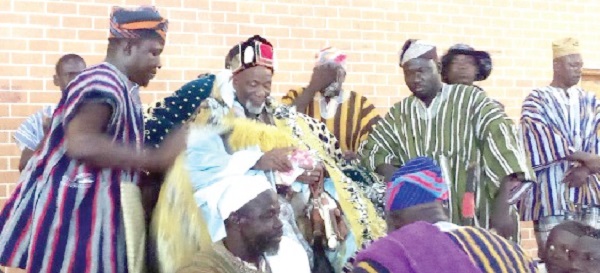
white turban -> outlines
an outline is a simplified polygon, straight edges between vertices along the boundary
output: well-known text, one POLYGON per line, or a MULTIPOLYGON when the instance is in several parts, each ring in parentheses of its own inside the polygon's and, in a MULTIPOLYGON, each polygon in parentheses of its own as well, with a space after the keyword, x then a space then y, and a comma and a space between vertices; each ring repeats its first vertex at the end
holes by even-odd
POLYGON ((420 58, 431 59, 437 61, 438 57, 437 56, 436 47, 431 43, 421 40, 413 40, 411 39, 406 41, 400 53, 400 66, 403 66, 406 62, 416 58, 420 58))

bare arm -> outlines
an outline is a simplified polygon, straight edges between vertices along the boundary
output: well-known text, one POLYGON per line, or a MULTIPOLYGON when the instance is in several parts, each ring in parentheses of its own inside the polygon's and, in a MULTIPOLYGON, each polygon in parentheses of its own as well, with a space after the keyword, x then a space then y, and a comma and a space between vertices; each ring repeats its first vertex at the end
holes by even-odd
POLYGON ((340 65, 336 63, 328 63, 328 64, 315 67, 309 83, 302 93, 297 97, 294 103, 298 112, 305 113, 306 109, 315 96, 316 92, 320 91, 324 89, 336 80, 337 75, 340 65))
POLYGON ((496 229, 499 234, 504 237, 508 238, 513 235, 517 224, 514 220, 510 215, 510 205, 508 202, 510 193, 511 183, 517 183, 512 180, 520 181, 512 175, 508 176, 501 182, 500 187, 492 205, 492 213, 490 217, 490 227, 496 229))
POLYGON ((318 90, 316 88, 312 87, 309 85, 308 87, 304 88, 303 92, 301 92, 299 96, 295 99, 294 104, 296 107, 297 111, 301 113, 305 113, 307 108, 312 101, 313 101, 315 95, 318 90))
POLYGON ((19 172, 23 172, 22 171, 25 167, 30 159, 34 153, 35 152, 27 148, 26 148, 22 151, 18 167, 19 172))
POLYGON ((88 103, 82 105, 74 118, 70 121, 66 130, 67 151, 67 155, 71 157, 96 166, 101 168, 142 169, 150 171, 162 171, 168 168, 174 157, 163 156, 158 150, 153 150, 145 149, 140 151, 131 145, 116 144, 112 140, 105 132, 111 116, 111 109, 108 105, 96 103, 88 103))

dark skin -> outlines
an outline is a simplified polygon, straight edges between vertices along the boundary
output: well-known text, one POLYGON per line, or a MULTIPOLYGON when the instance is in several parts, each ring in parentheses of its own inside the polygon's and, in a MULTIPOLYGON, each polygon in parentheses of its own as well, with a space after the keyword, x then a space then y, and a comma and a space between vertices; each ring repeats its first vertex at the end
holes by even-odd
POLYGON ((270 95, 271 91, 272 78, 273 74, 271 70, 262 66, 256 66, 244 70, 238 73, 233 76, 233 86, 236 91, 236 95, 241 105, 245 107, 247 116, 252 117, 263 114, 264 107, 266 100, 270 95))
POLYGON ((477 75, 478 71, 477 65, 475 57, 461 54, 456 54, 458 55, 454 55, 452 60, 450 63, 448 71, 446 76, 449 84, 456 84, 473 85, 477 75))
MULTIPOLYGON (((246 109, 246 113, 247 117, 252 118, 257 116, 258 109, 258 120, 268 124, 271 124, 263 107, 271 92, 272 78, 273 74, 271 70, 262 66, 256 66, 244 70, 238 73, 233 76, 233 86, 236 91, 236 94, 239 101, 246 109)), ((271 150, 265 153, 254 166, 256 170, 287 172, 293 168, 288 156, 294 149, 290 147, 271 150)), ((319 165, 314 168, 306 166, 307 171, 302 174, 297 180, 305 183, 316 183, 324 170, 323 166, 319 165)))
MULTIPOLYGON (((328 62, 330 63, 314 67, 308 86, 304 90, 294 101, 294 106, 296 106, 297 111, 306 114, 307 108, 314 99, 315 94, 319 92, 326 97, 325 98, 328 103, 330 98, 339 95, 342 90, 343 81, 345 81, 346 73, 340 64, 333 62, 328 62), (324 94, 323 91, 336 80, 339 80, 339 88, 331 94, 324 94)), ((345 160, 350 160, 357 159, 358 155, 353 151, 343 151, 343 156, 345 160)))
POLYGON ((546 268, 549 273, 569 273, 569 269, 571 266, 571 262, 567 250, 571 250, 579 238, 580 237, 568 231, 560 229, 553 229, 550 234, 546 243, 545 250, 543 254, 544 261, 546 261, 546 268))
MULTIPOLYGON (((60 88, 61 92, 64 92, 68 83, 74 79, 80 73, 86 68, 86 64, 82 61, 77 59, 71 59, 62 63, 59 67, 57 73, 53 77, 53 81, 54 85, 60 88)), ((34 153, 35 151, 25 148, 22 152, 18 167, 19 171, 23 170, 27 163, 34 153)), ((44 117, 43 124, 44 133, 45 135, 48 131, 50 123, 50 117, 44 117)), ((42 144, 41 141, 36 150, 39 149, 42 144)))
MULTIPOLYGON (((407 62, 401 67, 403 68, 405 81, 412 94, 424 103, 428 107, 441 90, 443 85, 441 79, 439 63, 434 62, 433 60, 416 58, 407 62)), ((507 238, 513 234, 516 225, 515 220, 510 215, 510 205, 508 201, 511 189, 513 184, 519 181, 513 173, 501 179, 500 187, 492 205, 492 214, 490 218, 490 227, 494 229, 501 235, 507 238)), ((396 172, 397 167, 390 164, 382 164, 376 167, 376 172, 383 176, 386 181, 390 181, 392 176, 396 172)))
MULTIPOLYGON (((443 85, 441 80, 441 76, 439 70, 439 64, 429 59, 423 59, 417 58, 407 62, 402 66, 404 73, 404 77, 406 84, 413 95, 419 99, 428 106, 441 90, 443 85)), ((385 181, 389 181, 397 169, 398 167, 388 164, 382 164, 376 167, 376 172, 385 177, 385 181)))
MULTIPOLYGON (((580 81, 583 65, 583 61, 580 54, 572 54, 554 59, 553 64, 553 79, 550 85, 565 91, 574 86, 580 81)), ((580 151, 576 151, 574 154, 568 155, 566 159, 570 161, 577 161, 582 165, 570 169, 565 177, 564 182, 569 184, 570 187, 580 187, 586 183, 587 183, 587 177, 593 174, 600 173, 600 156, 591 153, 580 151)))
MULTIPOLYGON (((162 146, 158 149, 145 148, 141 152, 132 145, 115 144, 106 132, 112 113, 110 108, 107 104, 87 103, 81 106, 75 116, 66 126, 67 155, 74 159, 80 160, 88 164, 101 168, 138 169, 154 172, 161 172, 166 170, 185 146, 186 138, 185 128, 177 129, 166 138, 162 146)), ((153 74, 160 66, 160 56, 165 42, 159 39, 146 39, 134 44, 123 42, 114 48, 107 56, 106 61, 112 64, 134 82, 142 86, 147 85, 153 74)))
POLYGON ((443 206, 440 202, 430 202, 409 207, 401 210, 386 212, 386 220, 388 232, 389 233, 409 224, 419 221, 423 221, 434 224, 441 221, 449 221, 448 217, 443 206))
POLYGON ((600 239, 588 236, 582 236, 577 240, 572 249, 569 253, 569 259, 571 262, 571 267, 569 273, 596 273, 600 272, 600 239))
MULTIPOLYGON (((294 104, 299 112, 305 113, 308 106, 312 101, 314 97, 317 92, 321 92, 327 87, 331 84, 337 79, 338 71, 342 67, 339 64, 332 62, 320 66, 316 66, 313 70, 310 81, 308 85, 305 89, 303 93, 298 96, 294 102, 294 104)), ((339 94, 343 81, 342 81, 339 88, 334 96, 339 94)), ((342 78, 345 79, 345 76, 342 78)))
POLYGON ((283 234, 283 225, 279 218, 280 208, 277 195, 273 190, 267 190, 259 195, 239 210, 231 215, 226 221, 226 230, 227 236, 223 240, 224 245, 232 254, 246 262, 251 263, 258 267, 260 257, 266 253, 276 253, 283 234))

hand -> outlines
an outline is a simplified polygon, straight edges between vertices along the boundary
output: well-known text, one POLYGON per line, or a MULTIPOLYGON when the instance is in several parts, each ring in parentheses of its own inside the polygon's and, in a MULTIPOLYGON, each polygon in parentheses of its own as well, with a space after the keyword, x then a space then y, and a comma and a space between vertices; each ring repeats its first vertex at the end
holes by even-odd
POLYGON ((176 129, 172 130, 166 138, 158 149, 154 150, 154 153, 149 159, 154 161, 151 163, 152 169, 162 170, 167 170, 174 162, 177 157, 185 150, 186 146, 187 139, 188 133, 188 126, 183 126, 176 129))
POLYGON ((254 169, 266 171, 272 171, 287 172, 291 170, 293 166, 288 157, 288 155, 295 149, 291 147, 287 147, 285 148, 277 148, 265 153, 257 162, 254 166, 254 169))
POLYGON ((577 188, 580 187, 586 183, 587 183, 587 178, 591 175, 591 171, 585 166, 576 166, 578 167, 573 167, 567 171, 567 172, 563 180, 564 183, 567 183, 568 186, 577 188))
POLYGON ((296 181, 302 182, 306 184, 312 184, 320 182, 320 181, 324 175, 325 169, 323 163, 318 163, 313 170, 312 167, 304 166, 299 166, 307 171, 301 174, 297 179, 296 177, 296 181))
POLYGON ((358 159, 358 154, 352 151, 345 151, 343 154, 343 159, 347 161, 351 161, 357 159, 358 159))
POLYGON ((589 159, 586 159, 583 163, 588 169, 591 173, 595 174, 596 173, 600 173, 600 157, 596 155, 590 154, 586 157, 589 159))
POLYGON ((337 79, 338 71, 341 66, 339 64, 332 62, 326 64, 315 67, 308 86, 306 89, 315 92, 324 90, 327 87, 337 79))
POLYGON ((338 236, 338 240, 342 241, 345 240, 348 233, 348 228, 345 222, 338 203, 338 208, 336 208, 334 212, 336 224, 336 228, 335 232, 338 236))

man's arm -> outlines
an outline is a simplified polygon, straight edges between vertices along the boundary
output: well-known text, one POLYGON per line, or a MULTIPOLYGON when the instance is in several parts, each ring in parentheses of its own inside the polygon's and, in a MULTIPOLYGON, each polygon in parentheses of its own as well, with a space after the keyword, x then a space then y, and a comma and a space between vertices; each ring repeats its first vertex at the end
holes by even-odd
POLYGON ((396 105, 391 108, 389 113, 384 118, 380 120, 369 135, 366 141, 361 146, 359 153, 362 157, 361 162, 365 167, 371 171, 374 171, 386 178, 387 182, 401 164, 397 154, 402 152, 401 150, 400 143, 402 140, 398 134, 397 122, 400 120, 399 105, 396 105))
POLYGON ((22 171, 25 167, 35 151, 33 151, 28 148, 24 148, 22 151, 21 156, 19 162, 18 168, 19 172, 23 172, 22 171))
POLYGON ((144 149, 140 151, 131 145, 116 144, 105 132, 111 116, 111 109, 107 104, 95 103, 85 103, 80 106, 75 115, 67 125, 66 131, 67 151, 67 155, 74 158, 101 168, 140 169, 151 171, 162 171, 168 168, 178 154, 182 151, 185 144, 185 136, 183 131, 179 131, 170 136, 159 150, 144 149))
POLYGON ((295 100, 293 104, 295 105, 298 112, 305 113, 309 104, 312 102, 316 93, 324 89, 336 80, 338 71, 340 65, 336 63, 329 63, 327 64, 318 66, 313 69, 313 73, 311 77, 310 81, 307 87, 301 92, 295 100))
POLYGON ((513 123, 506 115, 500 106, 487 97, 483 91, 474 91, 476 110, 474 114, 474 128, 479 148, 482 154, 484 162, 484 169, 487 175, 494 182, 483 185, 488 195, 493 198, 490 219, 490 226, 498 231, 501 235, 511 236, 516 226, 514 220, 510 215, 510 205, 509 200, 518 198, 511 195, 511 188, 522 186, 521 183, 530 183, 535 181, 535 175, 527 160, 521 143, 513 123))

